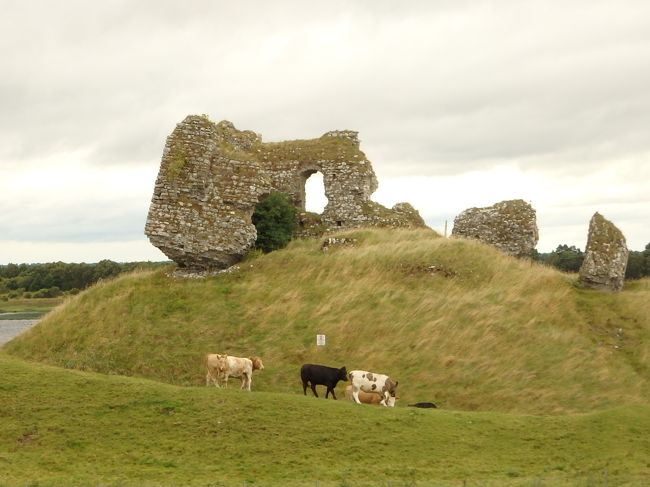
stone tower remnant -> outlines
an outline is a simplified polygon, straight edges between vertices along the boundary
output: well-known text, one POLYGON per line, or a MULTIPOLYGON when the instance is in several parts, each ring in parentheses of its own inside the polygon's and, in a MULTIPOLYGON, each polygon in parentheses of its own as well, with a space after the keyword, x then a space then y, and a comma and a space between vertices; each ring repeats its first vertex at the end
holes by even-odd
POLYGON ((626 245, 626 239, 620 230, 612 223, 597 212, 591 217, 588 233, 588 238, 584 261, 579 271, 579 281, 585 286, 599 290, 620 291, 623 287, 629 252, 626 245))
POLYGON ((182 267, 201 270, 226 268, 241 259, 255 243, 256 230, 251 221, 251 216, 260 200, 274 191, 288 193, 300 214, 298 235, 313 235, 329 229, 369 226, 419 227, 426 226, 418 212, 408 203, 400 203, 389 209, 369 200, 378 183, 370 162, 359 148, 358 132, 345 130, 328 132, 316 139, 266 143, 255 132, 238 130, 228 121, 214 123, 205 116, 190 115, 183 120, 167 138, 144 232, 153 244, 182 267), (322 172, 327 204, 321 216, 305 213, 305 181, 316 171, 322 172))
POLYGON ((536 222, 536 212, 529 203, 519 199, 499 202, 490 207, 480 208, 470 208, 462 212, 455 218, 452 232, 452 236, 475 239, 494 246, 501 251, 509 255, 520 257, 531 256, 538 241, 538 228, 536 222))

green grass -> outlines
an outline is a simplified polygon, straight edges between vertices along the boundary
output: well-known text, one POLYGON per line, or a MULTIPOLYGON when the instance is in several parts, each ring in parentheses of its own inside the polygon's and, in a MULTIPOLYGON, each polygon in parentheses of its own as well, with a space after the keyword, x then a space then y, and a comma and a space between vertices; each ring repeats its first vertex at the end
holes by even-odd
POLYGON ((399 402, 434 401, 446 409, 541 414, 580 413, 648 403, 650 372, 650 280, 633 283, 620 293, 610 294, 576 288, 575 276, 503 255, 488 246, 466 240, 441 238, 427 230, 365 230, 343 233, 358 240, 357 246, 321 251, 319 240, 294 241, 287 249, 249 259, 232 272, 201 280, 169 278, 166 270, 138 272, 100 283, 66 302, 25 333, 2 348, 14 356, 68 368, 141 377, 183 386, 196 386, 205 382, 204 355, 215 351, 240 356, 260 355, 267 369, 254 377, 254 390, 300 394, 299 365, 308 362, 388 373, 399 381, 399 402), (319 349, 314 343, 317 332, 327 335, 327 346, 319 349))
POLYGON ((76 486, 195 485, 334 486, 409 485, 428 486, 597 486, 646 485, 650 477, 650 406, 629 406, 598 413, 556 416, 541 416, 375 407, 290 394, 197 387, 179 387, 146 380, 66 370, 27 362, 0 354, 0 485, 76 486))

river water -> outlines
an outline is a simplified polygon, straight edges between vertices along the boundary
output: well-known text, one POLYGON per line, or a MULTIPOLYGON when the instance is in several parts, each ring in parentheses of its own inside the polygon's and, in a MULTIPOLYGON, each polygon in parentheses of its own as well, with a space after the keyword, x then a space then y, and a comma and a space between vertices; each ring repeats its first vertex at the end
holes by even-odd
POLYGON ((0 346, 9 341, 16 336, 29 328, 38 322, 38 319, 0 319, 0 346))

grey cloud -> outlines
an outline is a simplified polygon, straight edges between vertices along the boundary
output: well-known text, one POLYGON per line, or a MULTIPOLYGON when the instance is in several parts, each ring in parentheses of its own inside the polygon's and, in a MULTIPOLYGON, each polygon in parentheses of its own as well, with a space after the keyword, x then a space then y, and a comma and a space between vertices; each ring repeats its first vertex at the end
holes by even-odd
POLYGON ((375 164, 393 165, 400 162, 418 173, 448 172, 479 167, 487 160, 511 161, 523 157, 534 168, 532 155, 561 154, 582 150, 586 155, 576 164, 599 159, 601 147, 631 152, 645 147, 650 125, 650 98, 645 87, 650 83, 650 30, 643 20, 644 3, 626 7, 614 2, 589 2, 591 15, 583 15, 583 3, 565 9, 522 6, 515 2, 430 4, 413 2, 397 8, 389 2, 349 4, 335 2, 318 9, 294 2, 232 4, 202 1, 184 5, 173 2, 103 2, 99 5, 67 0, 56 5, 46 2, 11 2, 3 27, 7 33, 1 48, 5 65, 0 100, 5 108, 0 118, 2 150, 6 160, 77 148, 93 148, 98 164, 157 160, 166 135, 187 112, 209 113, 216 119, 228 118, 271 139, 313 137, 333 128, 359 129, 367 151, 382 156, 375 164), (329 42, 327 36, 339 33, 343 43, 329 42))
MULTIPOLYGON (((604 167, 615 167, 641 182, 638 191, 627 196, 647 206, 642 180, 649 180, 647 171, 650 144, 650 5, 643 1, 522 2, 513 0, 478 2, 462 1, 410 2, 375 1, 311 3, 298 1, 275 2, 199 0, 184 3, 170 0, 45 1, 4 1, 0 23, 0 164, 4 169, 39 164, 50 155, 84 151, 86 164, 98 166, 157 165, 167 136, 188 113, 205 113, 215 120, 228 119, 240 128, 258 131, 266 141, 317 137, 328 130, 345 128, 359 131, 363 149, 381 176, 447 176, 504 164, 558 178, 578 178, 604 167)), ((103 229, 118 234, 141 235, 148 202, 144 200, 127 207, 96 207, 100 220, 88 219, 80 209, 52 207, 66 217, 59 226, 48 223, 49 216, 24 215, 9 220, 9 209, 2 216, 15 238, 100 238, 103 229)), ((596 194, 582 201, 585 206, 612 204, 596 187, 596 194)), ((428 222, 448 218, 442 210, 423 209, 428 222)), ((549 215, 555 226, 574 218, 566 212, 561 216, 549 215)))

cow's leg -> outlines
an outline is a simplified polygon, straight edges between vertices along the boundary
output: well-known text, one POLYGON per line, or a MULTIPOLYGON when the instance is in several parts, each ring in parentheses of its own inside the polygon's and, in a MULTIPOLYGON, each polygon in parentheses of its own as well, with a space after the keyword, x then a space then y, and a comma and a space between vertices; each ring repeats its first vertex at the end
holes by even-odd
POLYGON ((250 391, 251 378, 249 374, 245 372, 243 373, 242 374, 242 384, 241 388, 250 391))
POLYGON ((303 380, 303 392, 305 396, 306 394, 306 390, 308 386, 308 382, 307 380, 303 380))
POLYGON ((224 377, 223 377, 225 385, 225 388, 229 387, 228 386, 228 381, 229 375, 226 371, 226 373, 224 373, 224 377))
POLYGON ((210 370, 208 370, 206 376, 206 386, 209 386, 211 382, 217 387, 219 387, 219 385, 217 381, 214 376, 210 370))
POLYGON ((312 382, 311 385, 311 389, 315 397, 319 397, 316 391, 315 385, 316 384, 312 382))
POLYGON ((326 385, 327 389, 325 398, 327 399, 330 393, 332 394, 334 400, 336 400, 336 397, 334 391, 334 386, 328 385, 326 385))
POLYGON ((358 404, 362 404, 361 403, 358 396, 359 396, 359 388, 353 385, 353 389, 352 393, 354 401, 358 404))
POLYGON ((379 404, 385 407, 388 407, 389 392, 385 391, 381 393, 382 398, 379 404))

